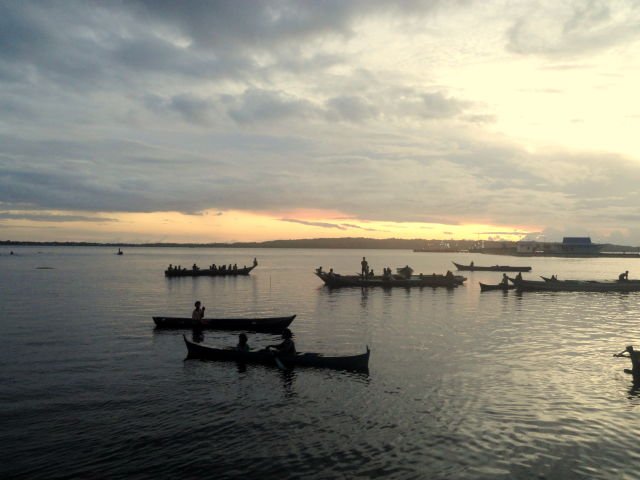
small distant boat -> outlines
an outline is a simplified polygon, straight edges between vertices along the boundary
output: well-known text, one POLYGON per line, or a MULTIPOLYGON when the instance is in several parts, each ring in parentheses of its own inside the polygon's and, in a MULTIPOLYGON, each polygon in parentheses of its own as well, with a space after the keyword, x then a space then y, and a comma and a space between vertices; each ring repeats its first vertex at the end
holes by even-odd
POLYGON ((226 330, 246 330, 258 332, 268 332, 279 333, 293 322, 296 315, 284 317, 248 318, 206 318, 199 322, 194 321, 191 317, 178 317, 156 316, 152 317, 157 329, 193 329, 191 328, 226 330))
POLYGON ((476 266, 472 264, 468 265, 464 265, 452 262, 456 267, 458 271, 486 271, 509 272, 527 272, 531 271, 532 267, 528 266, 502 266, 498 265, 492 266, 476 266))
POLYGON ((243 363, 253 363, 277 366, 276 359, 283 365, 289 367, 310 367, 361 372, 368 372, 368 365, 371 350, 367 347, 366 353, 352 356, 326 356, 316 353, 301 353, 294 355, 277 355, 269 351, 264 350, 244 352, 231 348, 223 349, 211 347, 190 341, 187 337, 183 335, 184 340, 188 350, 188 359, 203 359, 225 361, 233 361, 243 363))
POLYGON ((505 291, 515 289, 516 287, 515 285, 509 284, 506 285, 501 283, 499 284, 486 284, 479 282, 481 288, 481 292, 496 290, 501 290, 505 291))
POLYGON ((316 271, 315 274, 324 282, 326 286, 331 288, 350 287, 380 287, 384 288, 403 287, 437 287, 454 288, 462 285, 466 278, 462 276, 432 275, 413 275, 408 278, 400 275, 384 276, 377 276, 364 278, 359 275, 345 275, 316 271))
POLYGON ((123 255, 123 253, 121 249, 119 247, 117 254, 118 255, 123 255))

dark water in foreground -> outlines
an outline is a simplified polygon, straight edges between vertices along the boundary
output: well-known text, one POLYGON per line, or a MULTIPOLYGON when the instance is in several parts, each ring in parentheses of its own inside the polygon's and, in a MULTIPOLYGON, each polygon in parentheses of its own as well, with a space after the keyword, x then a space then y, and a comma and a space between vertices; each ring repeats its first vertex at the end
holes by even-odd
MULTIPOLYGON (((359 269, 359 257, 366 254, 375 271, 410 264, 420 273, 444 272, 453 260, 478 264, 531 264, 535 270, 528 276, 557 274, 562 278, 609 279, 628 269, 632 278, 640 277, 640 259, 522 259, 464 254, 451 255, 392 251, 162 249, 129 248, 118 258, 110 248, 18 248, 14 257, 0 250, 0 478, 315 478, 638 478, 640 467, 637 433, 640 426, 640 392, 622 371, 629 361, 611 357, 629 344, 640 344, 640 294, 480 292, 478 282, 497 283, 501 273, 469 273, 466 285, 457 289, 327 290, 311 272, 318 265, 348 274, 359 269), (343 354, 361 353, 368 344, 372 350, 369 375, 309 369, 288 373, 266 367, 184 360, 186 351, 180 332, 154 332, 152 314, 189 315, 195 299, 202 300, 211 316, 299 315, 292 326, 298 350, 343 354), (167 264, 249 263, 256 255, 261 263, 249 278, 163 278, 162 271, 167 264)), ((234 334, 208 331, 205 344, 234 345, 234 334)), ((277 337, 253 333, 248 339, 254 348, 275 342, 277 337)))

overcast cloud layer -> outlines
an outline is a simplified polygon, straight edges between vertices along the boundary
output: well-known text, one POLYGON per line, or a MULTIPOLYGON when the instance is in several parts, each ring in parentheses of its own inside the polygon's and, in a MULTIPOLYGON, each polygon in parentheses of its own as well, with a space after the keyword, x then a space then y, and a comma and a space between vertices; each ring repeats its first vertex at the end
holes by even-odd
MULTIPOLYGON (((497 72, 532 66, 538 71, 583 72, 603 91, 621 74, 639 75, 640 5, 631 1, 522 2, 420 1, 310 1, 276 1, 250 2, 226 1, 0 2, 0 222, 17 218, 41 220, 34 210, 86 212, 57 219, 110 221, 90 213, 177 211, 194 214, 206 209, 282 212, 296 208, 340 211, 351 218, 399 222, 480 223, 491 225, 536 225, 550 233, 591 234, 600 239, 640 245, 640 158, 632 148, 595 150, 565 144, 561 131, 556 138, 524 139, 500 127, 501 111, 475 89, 480 79, 464 78, 463 68, 495 62, 497 72), (475 39, 463 26, 483 23, 475 39), (32 212, 21 217, 15 210, 32 212)), ((549 104, 548 118, 554 117, 553 105, 568 92, 566 86, 547 82, 512 87, 549 104)), ((284 218, 288 222, 322 226, 338 232, 351 224, 284 218)), ((588 120, 585 106, 570 120, 575 129, 588 120)), ((640 111, 624 112, 626 123, 639 122, 640 111)), ((601 115, 621 116, 614 105, 601 115)))

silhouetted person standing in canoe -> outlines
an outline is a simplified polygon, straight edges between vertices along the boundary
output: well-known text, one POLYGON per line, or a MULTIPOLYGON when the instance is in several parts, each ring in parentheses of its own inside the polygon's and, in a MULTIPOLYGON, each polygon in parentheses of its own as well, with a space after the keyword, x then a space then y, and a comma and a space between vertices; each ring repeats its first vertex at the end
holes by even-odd
POLYGON ((202 324, 202 320, 204 319, 205 310, 205 306, 201 306, 201 302, 200 301, 196 301, 194 305, 195 307, 192 313, 192 318, 194 325, 198 325, 202 324))
POLYGON ((635 351, 633 346, 627 346, 625 350, 617 354, 612 355, 615 357, 626 357, 630 358, 632 365, 632 370, 624 369, 625 373, 629 373, 634 375, 634 377, 640 377, 640 351, 635 351), (630 355, 625 355, 626 352, 630 355))
POLYGON ((365 257, 364 256, 361 262, 361 274, 362 278, 367 278, 369 270, 368 262, 367 261, 365 257))

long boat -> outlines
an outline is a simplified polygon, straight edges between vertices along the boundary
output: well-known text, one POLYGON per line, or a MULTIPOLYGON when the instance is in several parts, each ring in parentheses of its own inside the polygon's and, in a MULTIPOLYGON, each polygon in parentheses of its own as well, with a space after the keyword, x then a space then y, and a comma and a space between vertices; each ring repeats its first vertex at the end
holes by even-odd
POLYGON ((250 274, 250 272, 258 265, 252 265, 252 266, 234 269, 222 269, 218 268, 214 270, 212 269, 167 269, 163 272, 166 277, 193 277, 206 276, 210 277, 217 276, 245 276, 250 274))
POLYGON ((537 281, 518 279, 511 279, 517 290, 522 291, 582 292, 629 292, 640 291, 640 281, 630 280, 632 281, 601 281, 579 280, 571 280, 537 281))
POLYGON ((157 329, 193 329, 191 328, 226 330, 246 330, 260 332, 269 332, 278 333, 291 324, 297 315, 282 317, 248 318, 206 318, 198 322, 188 317, 178 317, 156 316, 152 317, 157 329))
POLYGON ((316 353, 300 353, 293 355, 278 355, 266 350, 250 351, 240 351, 233 348, 221 349, 208 346, 193 342, 183 335, 184 340, 188 350, 188 359, 204 359, 226 361, 234 361, 242 363, 253 363, 277 366, 284 365, 289 368, 294 367, 312 367, 363 372, 367 372, 370 353, 368 346, 364 354, 349 356, 326 356, 316 353), (276 359, 280 361, 278 365, 276 359))
POLYGON ((481 292, 496 290, 501 290, 505 291, 514 289, 517 287, 516 286, 512 284, 508 284, 506 285, 502 283, 496 284, 485 284, 481 282, 479 282, 481 290, 481 292))
POLYGON ((462 276, 430 275, 414 275, 408 278, 397 275, 387 276, 377 276, 365 278, 359 275, 343 275, 316 271, 315 273, 329 288, 352 287, 381 287, 385 288, 402 287, 437 287, 454 288, 462 284, 467 279, 462 276))
POLYGON ((499 265, 491 266, 485 266, 465 265, 459 264, 455 262, 451 262, 456 266, 457 270, 462 271, 485 271, 508 272, 527 272, 531 271, 532 267, 528 266, 503 266, 499 265))

